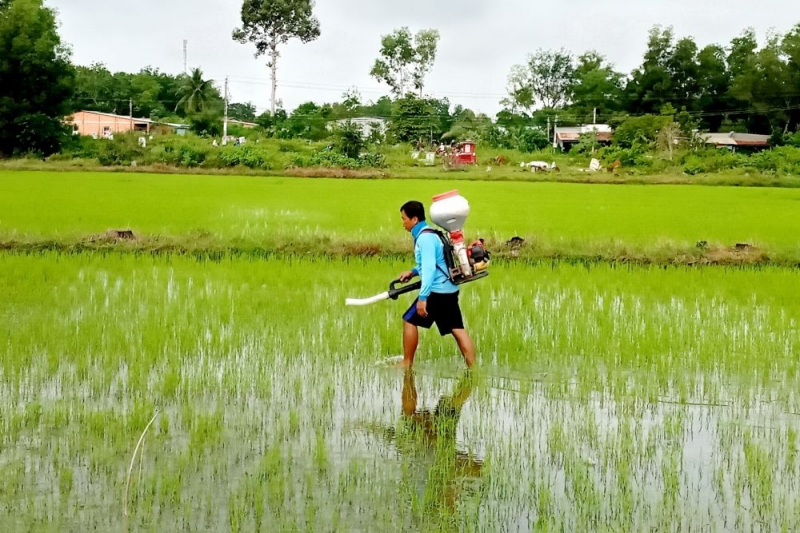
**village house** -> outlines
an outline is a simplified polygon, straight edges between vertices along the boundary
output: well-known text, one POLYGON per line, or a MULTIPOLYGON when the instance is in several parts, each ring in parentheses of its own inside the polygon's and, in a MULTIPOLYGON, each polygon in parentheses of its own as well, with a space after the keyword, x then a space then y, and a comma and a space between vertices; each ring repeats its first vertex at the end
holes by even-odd
POLYGON ((249 122, 236 119, 234 119, 228 118, 228 124, 231 125, 239 126, 248 129, 252 129, 256 127, 258 123, 249 122))
POLYGON ((611 145, 613 138, 613 130, 609 125, 601 124, 593 124, 584 126, 570 127, 556 127, 554 132, 553 143, 553 148, 558 148, 567 153, 575 144, 579 143, 582 135, 586 135, 594 133, 596 142, 602 146, 611 145))
POLYGON ((702 134, 702 137, 707 145, 712 145, 721 148, 726 148, 731 151, 744 150, 757 151, 769 148, 770 135, 763 135, 731 132, 729 133, 712 133, 702 134))
POLYGON ((348 122, 348 121, 358 126, 361 130, 363 136, 369 137, 374 130, 378 132, 381 136, 386 133, 387 125, 386 119, 379 117, 356 117, 356 118, 336 120, 327 124, 327 128, 331 130, 333 125, 342 126, 348 122))
MULTIPOLYGON (((70 117, 65 119, 65 123, 72 126, 75 133, 81 135, 92 136, 96 138, 107 138, 117 134, 133 132, 149 133, 154 126, 161 124, 149 119, 118 115, 110 113, 83 110, 75 113, 70 117)), ((171 127, 177 133, 183 135, 188 131, 189 125, 166 123, 162 124, 171 127)))

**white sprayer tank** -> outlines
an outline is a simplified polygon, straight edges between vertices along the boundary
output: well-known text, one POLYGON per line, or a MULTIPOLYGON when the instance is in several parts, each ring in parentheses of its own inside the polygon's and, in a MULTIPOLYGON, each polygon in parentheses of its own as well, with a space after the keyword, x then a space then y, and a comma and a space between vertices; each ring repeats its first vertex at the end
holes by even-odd
POLYGON ((449 232, 459 263, 462 274, 466 277, 472 276, 472 270, 470 265, 462 231, 466 220, 470 212, 469 202, 459 194, 456 189, 433 197, 433 203, 430 209, 430 218, 432 222, 449 232))
POLYGON ((457 190, 453 190, 433 197, 433 203, 430 209, 430 218, 432 222, 451 233, 457 231, 462 230, 466 220, 470 212, 470 207, 468 201, 459 194, 457 190))

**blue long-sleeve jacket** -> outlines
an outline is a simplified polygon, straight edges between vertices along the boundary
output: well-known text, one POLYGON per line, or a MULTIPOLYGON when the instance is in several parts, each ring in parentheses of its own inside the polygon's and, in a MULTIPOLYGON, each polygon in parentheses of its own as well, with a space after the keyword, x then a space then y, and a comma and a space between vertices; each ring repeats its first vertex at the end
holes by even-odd
POLYGON ((411 270, 414 274, 420 276, 422 284, 418 299, 426 302, 431 292, 442 293, 453 293, 459 290, 458 286, 451 282, 447 274, 447 266, 444 256, 444 247, 438 236, 431 232, 423 232, 424 229, 429 227, 424 220, 413 227, 411 232, 415 242, 415 252, 416 266, 411 270))

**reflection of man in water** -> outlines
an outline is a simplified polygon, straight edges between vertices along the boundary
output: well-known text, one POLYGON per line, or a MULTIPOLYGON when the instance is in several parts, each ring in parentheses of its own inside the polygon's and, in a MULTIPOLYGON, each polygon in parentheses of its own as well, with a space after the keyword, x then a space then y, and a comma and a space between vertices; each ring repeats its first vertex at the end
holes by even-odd
POLYGON ((469 480, 480 478, 482 466, 481 462, 456 448, 456 431, 462 409, 473 391, 475 377, 468 370, 459 381, 453 394, 441 398, 433 412, 426 410, 417 411, 417 393, 413 370, 406 370, 404 378, 402 401, 404 430, 397 437, 397 446, 400 451, 412 456, 411 469, 415 466, 426 466, 417 478, 409 481, 416 487, 412 495, 412 507, 418 508, 421 503, 423 515, 431 518, 431 513, 444 517, 454 514, 457 498, 465 488, 469 490, 469 480))

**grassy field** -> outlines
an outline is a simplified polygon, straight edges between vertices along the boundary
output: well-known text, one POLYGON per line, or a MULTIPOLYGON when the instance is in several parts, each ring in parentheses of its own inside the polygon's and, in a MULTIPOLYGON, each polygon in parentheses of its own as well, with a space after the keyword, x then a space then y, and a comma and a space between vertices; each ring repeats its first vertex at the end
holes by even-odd
POLYGON ((495 267, 490 278, 463 288, 465 318, 479 349, 479 368, 472 377, 462 374, 463 365, 451 339, 424 333, 414 376, 376 362, 400 352, 400 315, 411 296, 365 308, 344 308, 344 298, 377 293, 406 263, 379 259, 324 260, 198 261, 189 257, 5 252, 0 255, 0 276, 6 283, 0 318, 0 508, 5 531, 146 530, 281 531, 597 531, 690 530, 719 531, 792 530, 799 527, 800 475, 797 432, 800 275, 796 269, 771 268, 572 266, 563 263, 495 267), (137 442, 152 416, 157 415, 134 459, 137 442), (402 413, 416 393, 414 416, 402 413))
POLYGON ((487 238, 496 249, 513 236, 525 237, 532 256, 651 257, 659 261, 685 255, 702 256, 704 252, 695 248, 696 242, 707 241, 710 248, 727 249, 740 242, 756 246, 769 260, 800 262, 800 246, 797 238, 800 189, 596 185, 555 183, 469 182, 422 180, 357 180, 88 173, 5 172, 0 173, 0 242, 31 243, 49 241, 72 245, 111 229, 132 229, 143 241, 217 247, 304 249, 320 252, 345 244, 362 243, 378 250, 405 252, 409 242, 399 223, 398 207, 408 199, 419 199, 428 204, 434 194, 456 188, 472 202, 472 212, 466 228, 469 235, 487 238))

